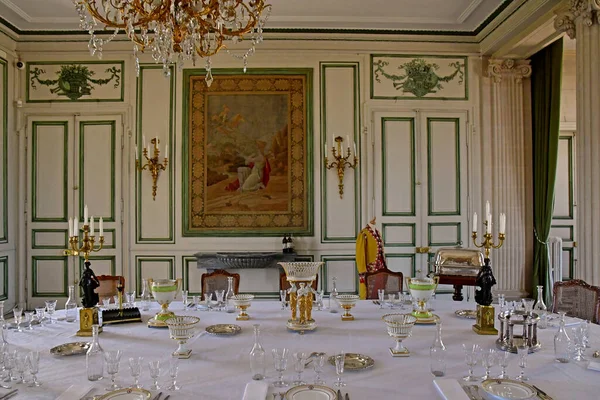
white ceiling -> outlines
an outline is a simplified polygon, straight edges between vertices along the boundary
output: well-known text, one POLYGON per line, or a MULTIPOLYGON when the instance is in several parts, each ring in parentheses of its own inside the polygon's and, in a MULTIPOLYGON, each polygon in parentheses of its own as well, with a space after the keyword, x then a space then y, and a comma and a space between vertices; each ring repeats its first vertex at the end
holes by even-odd
MULTIPOLYGON (((293 29, 316 29, 320 30, 343 29, 390 30, 399 31, 410 30, 423 31, 474 32, 496 10, 512 0, 270 0, 272 11, 266 28, 293 29)), ((53 30, 78 30, 78 20, 72 0, 0 0, 0 16, 20 31, 53 30)))

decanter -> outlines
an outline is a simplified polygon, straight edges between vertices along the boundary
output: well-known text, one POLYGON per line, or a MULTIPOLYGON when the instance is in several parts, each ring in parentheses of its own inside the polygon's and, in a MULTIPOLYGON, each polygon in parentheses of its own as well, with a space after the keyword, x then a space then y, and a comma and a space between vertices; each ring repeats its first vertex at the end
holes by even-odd
POLYGON ((147 279, 142 279, 142 291, 140 295, 141 302, 140 300, 141 306, 143 311, 148 311, 150 308, 150 306, 152 298, 149 287, 147 279))
POLYGON ((565 328, 565 312, 559 312, 560 318, 559 328, 557 332, 554 337, 554 342, 555 360, 561 363, 568 363, 570 359, 571 345, 571 340, 568 335, 565 328))
POLYGON ((445 346, 442 340, 442 323, 438 320, 436 320, 436 334, 433 343, 430 348, 430 361, 431 373, 436 377, 440 377, 445 375, 446 369, 446 355, 447 351, 445 346))
POLYGON ((543 297, 543 286, 539 285, 541 286, 537 286, 537 291, 538 293, 537 298, 537 302, 536 302, 533 310, 539 317, 539 321, 537 327, 541 329, 547 329, 547 308, 544 302, 543 297))
POLYGON ((95 324, 92 327, 92 340, 90 344, 89 348, 86 354, 86 367, 88 380, 92 381, 96 381, 102 379, 103 375, 104 363, 104 353, 102 348, 99 343, 98 337, 99 331, 99 325, 95 324))
POLYGON ((68 288, 69 295, 65 305, 65 316, 66 321, 71 323, 77 321, 77 305, 75 295, 75 288, 72 284, 68 288))
POLYGON ((235 306, 232 298, 235 294, 233 288, 233 277, 228 277, 228 289, 225 295, 226 307, 226 312, 231 313, 235 312, 235 306))
POLYGON ((261 380, 265 378, 266 369, 265 360, 265 351, 260 342, 260 324, 254 324, 254 344, 249 354, 250 363, 250 367, 253 380, 261 380))
POLYGON ((331 313, 336 313, 337 311, 337 298, 338 292, 336 286, 336 282, 337 278, 336 277, 332 277, 332 288, 330 292, 329 299, 329 307, 328 307, 331 313))

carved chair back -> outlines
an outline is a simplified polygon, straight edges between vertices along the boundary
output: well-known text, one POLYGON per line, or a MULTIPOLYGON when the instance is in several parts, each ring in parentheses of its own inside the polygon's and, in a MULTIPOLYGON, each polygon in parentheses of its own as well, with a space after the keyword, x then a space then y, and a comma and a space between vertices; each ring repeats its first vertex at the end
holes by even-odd
POLYGON ((225 270, 219 269, 210 273, 206 273, 202 274, 201 279, 202 294, 209 293, 213 293, 217 290, 223 290, 226 292, 228 288, 228 277, 233 277, 233 289, 235 294, 238 294, 239 292, 240 275, 236 273, 230 273, 225 270))
POLYGON ((562 282, 555 282, 553 289, 553 312, 565 311, 567 316, 570 316, 584 319, 596 324, 600 323, 600 287, 590 285, 583 281, 578 279, 562 282))
POLYGON ((125 280, 123 276, 103 275, 99 275, 97 276, 100 286, 94 290, 99 296, 100 302, 104 298, 111 298, 119 293, 117 287, 118 287, 120 283, 122 287, 125 287, 125 280))
POLYGON ((367 290, 367 299, 378 299, 378 289, 384 289, 386 294, 396 294, 402 290, 403 284, 403 276, 402 272, 396 272, 386 269, 382 269, 377 271, 365 273, 365 282, 367 290))

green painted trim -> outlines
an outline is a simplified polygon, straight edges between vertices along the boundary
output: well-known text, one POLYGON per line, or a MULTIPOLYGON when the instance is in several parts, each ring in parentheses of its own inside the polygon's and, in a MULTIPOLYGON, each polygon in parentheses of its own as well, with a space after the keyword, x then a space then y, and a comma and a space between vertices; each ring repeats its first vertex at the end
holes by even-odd
MULTIPOLYGON (((320 85, 321 91, 320 95, 321 109, 321 137, 319 149, 321 164, 325 156, 322 152, 323 147, 327 140, 327 125, 326 118, 327 112, 326 105, 327 93, 326 70, 329 68, 342 68, 346 69, 351 68, 353 72, 354 95, 353 100, 354 111, 353 122, 353 139, 357 146, 357 150, 360 157, 361 151, 361 142, 360 129, 361 123, 360 100, 360 68, 359 63, 351 62, 320 62, 320 85)), ((362 198, 360 180, 362 173, 362 163, 359 159, 358 167, 353 171, 354 177, 355 231, 353 236, 328 236, 327 212, 328 196, 329 194, 327 186, 327 169, 321 167, 321 243, 337 243, 352 242, 356 241, 357 236, 361 229, 360 224, 361 220, 362 198)), ((335 195, 339 195, 336 190, 335 195)), ((346 172, 351 171, 348 168, 346 172)))
POLYGON ((32 222, 68 222, 68 136, 68 121, 32 121, 32 177, 31 183, 32 185, 32 222), (38 152, 37 137, 38 133, 37 128, 41 126, 63 126, 63 135, 64 133, 63 147, 63 216, 56 218, 41 218, 37 217, 37 202, 38 198, 37 187, 37 173, 38 169, 37 160, 37 150, 38 152))
MULTIPOLYGON (((203 69, 187 69, 183 70, 182 113, 182 175, 183 179, 182 188, 182 237, 254 237, 258 235, 265 237, 277 237, 287 232, 297 236, 314 236, 314 222, 313 218, 314 212, 313 147, 313 74, 313 68, 254 68, 246 70, 245 75, 275 74, 280 75, 304 75, 306 81, 305 106, 306 145, 305 149, 306 159, 305 169, 306 173, 305 191, 308 226, 306 230, 301 231, 285 228, 277 231, 265 232, 257 232, 253 230, 238 230, 234 231, 206 230, 199 232, 190 230, 188 226, 190 207, 187 195, 189 191, 189 156, 187 152, 189 145, 189 100, 189 86, 188 82, 191 76, 204 76, 207 72, 203 69)), ((212 69, 213 76, 224 75, 240 75, 240 69, 228 68, 226 69, 212 69)))
POLYGON ((27 84, 26 85, 26 103, 72 103, 95 102, 124 102, 125 84, 125 76, 124 69, 125 63, 122 59, 121 61, 116 60, 114 61, 59 61, 37 62, 26 62, 26 71, 25 75, 27 84), (121 68, 121 74, 120 79, 121 91, 119 99, 79 99, 75 101, 68 99, 37 100, 30 100, 30 66, 55 65, 91 65, 89 64, 97 65, 101 64, 110 65, 119 64, 121 68))
POLYGON ((6 60, 0 57, 0 66, 2 66, 2 115, 3 115, 0 136, 2 140, 2 146, 0 149, 4 162, 2 170, 2 197, 0 206, 3 212, 2 230, 0 233, 0 243, 7 243, 9 234, 8 227, 8 143, 8 64, 6 60))
POLYGON ((461 231, 461 222, 432 222, 428 224, 428 246, 454 246, 462 244, 461 231), (432 239, 432 233, 433 235, 432 228, 436 226, 456 226, 456 234, 457 242, 433 242, 432 239))
POLYGON ((383 243, 384 247, 412 247, 416 246, 416 223, 382 223, 383 243), (385 230, 389 227, 410 227, 412 232, 412 237, 411 242, 390 242, 386 240, 387 235, 385 230))
POLYGON ((328 275, 328 261, 354 261, 354 266, 353 270, 355 279, 355 286, 356 290, 354 292, 344 291, 338 290, 338 293, 358 294, 359 288, 359 278, 356 266, 356 259, 355 255, 345 255, 340 254, 336 255, 321 255, 319 260, 325 263, 320 267, 319 271, 322 278, 320 281, 320 287, 317 289, 322 289, 326 295, 330 293, 327 291, 328 275))
POLYGON ((189 275, 189 269, 193 263, 193 268, 197 268, 197 262, 196 257, 192 256, 183 256, 182 259, 182 272, 181 277, 182 275, 183 280, 182 284, 184 289, 182 290, 188 290, 188 295, 194 296, 194 295, 198 296, 202 295, 202 292, 189 292, 189 282, 190 284, 189 275))
POLYGON ((8 299, 9 289, 8 281, 9 277, 8 270, 9 269, 8 264, 8 256, 0 256, 0 265, 2 266, 3 280, 4 278, 3 287, 3 292, 0 296, 0 301, 6 300, 8 299))
POLYGON ((175 269, 174 265, 175 261, 175 256, 135 256, 135 287, 136 293, 141 293, 142 285, 142 263, 169 262, 168 271, 168 279, 175 279, 175 269))
POLYGON ((461 216, 461 191, 460 168, 460 118, 427 117, 427 157, 428 191, 427 195, 428 199, 428 216, 461 216), (433 209, 433 195, 432 162, 432 122, 454 122, 455 126, 455 163, 456 185, 455 202, 456 200, 456 211, 444 212, 435 212, 433 209))
POLYGON ((416 156, 415 123, 415 117, 381 117, 381 159, 382 181, 382 216, 416 216, 416 192, 415 188, 416 176, 416 156), (387 122, 410 122, 411 138, 410 136, 412 174, 410 187, 411 193, 411 210, 408 212, 400 212, 388 211, 387 196, 387 191, 388 173, 386 167, 386 163, 387 155, 386 150, 387 146, 386 141, 387 134, 386 125, 387 122))
MULTIPOLYGON (((174 201, 174 168, 176 165, 176 161, 173 156, 176 148, 176 139, 174 135, 175 96, 176 68, 171 67, 169 98, 169 154, 167 155, 169 162, 168 171, 161 171, 161 176, 167 175, 168 179, 169 202, 168 213, 169 236, 161 238, 147 238, 143 236, 142 227, 142 188, 142 172, 135 168, 135 193, 137 206, 135 212, 136 238, 136 244, 149 243, 175 243, 174 232, 174 214, 175 210, 174 201)), ((141 143, 143 134, 143 120, 142 105, 144 99, 143 94, 143 83, 145 70, 163 70, 162 65, 149 64, 141 64, 140 71, 137 80, 136 95, 137 109, 136 113, 137 117, 136 143, 141 143)), ((149 196, 149 191, 144 195, 149 196)))
MULTIPOLYGON (((94 256, 90 255, 89 259, 93 267, 93 261, 104 260, 111 260, 110 274, 114 276, 116 275, 116 256, 94 256)), ((80 257, 79 258, 79 272, 80 276, 82 276, 85 266, 84 264, 85 262, 84 258, 80 257)))
MULTIPOLYGON (((567 278, 562 280, 569 280, 574 279, 575 273, 575 267, 574 248, 572 247, 564 247, 563 246, 562 251, 570 253, 569 254, 569 274, 567 278)), ((564 274, 564 270, 563 268, 563 272, 564 274)))
POLYGON ((68 235, 68 230, 64 229, 31 229, 31 237, 32 249, 65 249, 69 248, 68 235), (63 244, 59 245, 37 245, 36 236, 37 233, 62 233, 64 240, 63 244))
POLYGON ((104 243, 103 248, 104 249, 116 249, 116 240, 117 242, 116 233, 116 229, 114 228, 104 228, 105 245, 104 243), (112 244, 108 246, 106 239, 107 235, 105 234, 110 233, 111 233, 112 237, 112 244))
POLYGON ((110 205, 111 211, 109 216, 103 216, 96 215, 97 220, 98 222, 100 217, 104 217, 104 222, 116 222, 115 208, 116 196, 115 197, 116 190, 115 177, 116 179, 115 162, 116 158, 115 154, 116 136, 116 120, 95 120, 93 121, 80 121, 79 126, 79 211, 79 215, 80 221, 83 221, 84 208, 85 204, 85 176, 84 171, 86 165, 84 161, 85 147, 85 126, 110 126, 111 130, 110 136, 111 140, 110 145, 110 150, 111 154, 110 159, 111 175, 110 198, 110 205))
POLYGON ((569 230, 569 237, 567 238, 560 238, 564 241, 573 241, 574 239, 574 226, 572 225, 551 225, 551 228, 562 229, 568 228, 569 230))
POLYGON ((31 256, 32 266, 32 297, 68 297, 68 256, 31 256), (63 260, 63 282, 64 288, 63 292, 40 292, 37 290, 38 276, 38 261, 45 261, 56 261, 63 260))
POLYGON ((397 100, 421 100, 456 101, 469 101, 469 87, 468 83, 469 75, 468 73, 469 69, 468 57, 466 56, 438 55, 426 54, 370 54, 370 99, 397 100), (407 96, 375 96, 374 92, 375 88, 374 77, 373 61, 376 57, 399 58, 425 58, 456 59, 463 59, 465 71, 464 84, 465 85, 464 92, 465 93, 464 97, 431 97, 423 96, 425 97, 407 96))
POLYGON ((568 220, 574 218, 574 172, 573 149, 573 136, 560 136, 558 140, 563 140, 567 141, 568 151, 568 163, 569 185, 568 195, 569 197, 569 215, 553 215, 552 219, 559 220, 568 220))
MULTIPOLYGON (((416 275, 416 254, 412 253, 407 253, 401 254, 396 253, 392 254, 386 254, 386 259, 393 258, 407 258, 411 259, 411 277, 416 275)), ((403 283, 403 287, 406 292, 406 285, 404 281, 403 283)))

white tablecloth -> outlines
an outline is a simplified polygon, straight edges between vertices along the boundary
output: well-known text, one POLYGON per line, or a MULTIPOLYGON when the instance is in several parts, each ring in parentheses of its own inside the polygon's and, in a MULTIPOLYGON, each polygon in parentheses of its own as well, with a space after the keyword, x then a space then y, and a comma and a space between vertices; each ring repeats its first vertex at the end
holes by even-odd
MULTIPOLYGON (((412 354, 407 358, 392 358, 387 349, 395 343, 388 335, 381 316, 391 310, 381 310, 370 301, 361 301, 352 311, 356 321, 340 321, 341 313, 334 314, 327 311, 314 311, 313 315, 318 325, 317 330, 303 335, 287 331, 285 325, 290 310, 280 311, 280 303, 272 301, 255 301, 248 311, 251 317, 250 321, 235 321, 235 315, 222 312, 183 311, 181 303, 171 305, 171 309, 179 314, 199 315, 201 328, 218 323, 236 323, 242 327, 242 333, 232 337, 217 337, 206 334, 192 339, 189 346, 194 350, 189 360, 181 360, 178 381, 182 388, 179 392, 171 393, 171 399, 241 400, 247 382, 251 380, 248 358, 248 354, 253 344, 253 324, 261 324, 262 344, 268 354, 267 380, 271 381, 275 378, 270 350, 276 347, 287 347, 291 350, 324 351, 330 355, 340 350, 368 355, 375 360, 375 366, 367 370, 344 373, 344 379, 349 384, 342 392, 348 392, 352 400, 399 399, 439 399, 429 368, 429 347, 434 339, 435 325, 416 325, 413 330, 413 336, 404 342, 412 354)), ((55 399, 72 384, 87 385, 85 365, 85 356, 55 357, 49 354, 49 348, 64 343, 86 339, 74 336, 79 324, 61 322, 21 333, 10 330, 7 339, 20 350, 38 350, 42 352, 39 379, 44 384, 39 388, 30 388, 16 385, 20 390, 16 399, 55 399)), ((543 349, 529 356, 529 366, 527 372, 532 378, 531 382, 556 399, 600 399, 600 372, 587 370, 585 364, 559 364, 553 361, 553 335, 557 329, 538 330, 543 349)), ((146 361, 154 359, 168 360, 176 345, 169 337, 168 330, 146 328, 145 322, 159 309, 155 303, 153 312, 143 312, 144 323, 105 326, 100 336, 101 346, 105 349, 120 349, 124 351, 118 382, 125 387, 133 382, 126 358, 133 355, 145 357, 145 365, 140 381, 147 389, 151 383, 146 361)), ((461 343, 476 343, 486 347, 494 347, 497 337, 476 335, 471 328, 475 321, 456 318, 454 310, 476 307, 474 303, 445 301, 437 300, 435 313, 443 320, 443 340, 448 350, 447 378, 458 379, 467 373, 461 343)), ((600 349, 600 326, 591 325, 591 350, 600 349)), ((330 387, 335 379, 335 368, 327 363, 324 377, 330 387)), ((519 372, 517 356, 513 355, 508 371, 513 376, 519 372)), ((110 380, 105 379, 94 384, 98 393, 103 393, 110 380)), ((168 371, 164 368, 160 381, 165 387, 168 382, 168 371)), ((293 366, 290 361, 285 377, 290 381, 293 377, 293 366)), ((305 380, 314 380, 314 372, 310 368, 305 374, 305 380)), ((270 393, 284 391, 270 387, 270 393)), ((483 374, 481 367, 476 367, 476 373, 483 374)), ((493 374, 499 374, 499 367, 494 367, 493 374)))

